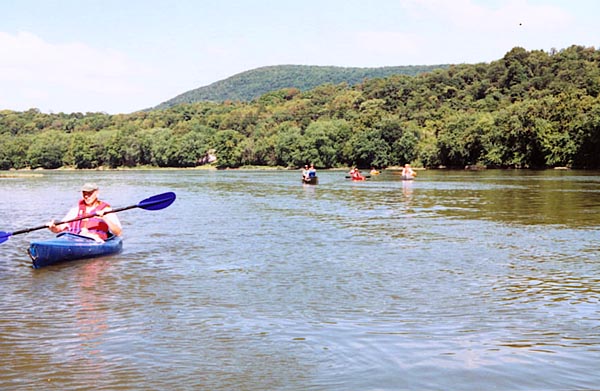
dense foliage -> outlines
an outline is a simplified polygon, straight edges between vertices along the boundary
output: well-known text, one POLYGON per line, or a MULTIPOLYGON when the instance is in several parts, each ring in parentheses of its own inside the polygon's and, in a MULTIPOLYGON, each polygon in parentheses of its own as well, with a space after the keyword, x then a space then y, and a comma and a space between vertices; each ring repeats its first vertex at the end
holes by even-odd
POLYGON ((237 167, 245 165, 296 167, 311 161, 319 168, 355 165, 384 167, 408 162, 425 167, 480 165, 491 167, 541 167, 565 166, 600 169, 600 52, 592 48, 573 46, 563 50, 547 52, 514 48, 501 59, 488 64, 462 64, 416 76, 398 75, 366 80, 354 86, 346 84, 325 84, 306 91, 290 88, 269 92, 250 102, 232 101, 222 103, 204 102, 177 105, 169 109, 118 115, 98 113, 44 114, 35 109, 24 112, 0 111, 0 169, 73 166, 79 168, 113 167, 148 165, 163 167, 194 167, 210 152, 216 154, 218 167, 237 167))
POLYGON ((295 88, 303 92, 324 84, 336 84, 345 83, 352 86, 362 82, 367 79, 380 78, 396 75, 406 75, 413 76, 438 69, 446 69, 450 65, 408 66, 369 68, 359 68, 324 66, 286 65, 277 65, 258 68, 241 73, 215 83, 186 92, 158 105, 153 109, 166 109, 176 105, 194 103, 204 101, 222 102, 227 101, 251 101, 266 93, 286 88, 295 88))

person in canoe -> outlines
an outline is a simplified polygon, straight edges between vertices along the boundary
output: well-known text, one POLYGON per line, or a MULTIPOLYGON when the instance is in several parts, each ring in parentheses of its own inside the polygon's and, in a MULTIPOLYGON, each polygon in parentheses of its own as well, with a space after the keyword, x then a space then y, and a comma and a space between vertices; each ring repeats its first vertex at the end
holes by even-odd
POLYGON ((306 165, 302 173, 302 181, 304 184, 308 184, 315 185, 318 183, 318 179, 316 174, 316 170, 314 166, 314 164, 311 164, 309 169, 307 165, 306 165))
POLYGON ((351 179, 354 180, 365 180, 365 178, 356 167, 354 167, 350 170, 349 174, 351 179))
POLYGON ((303 181, 308 182, 310 180, 309 173, 309 168, 306 164, 302 170, 302 177, 303 181))
POLYGON ((411 168, 410 164, 405 164, 402 170, 402 174, 401 174, 403 179, 414 179, 415 175, 416 177, 416 172, 411 168))
POLYGON ((311 164, 309 169, 308 172, 308 177, 309 179, 317 177, 316 176, 316 170, 314 166, 314 164, 311 164))
POLYGON ((108 238, 109 234, 120 236, 122 232, 122 226, 116 214, 105 214, 112 209, 110 205, 103 201, 99 200, 98 195, 99 191, 98 186, 94 183, 85 183, 81 189, 82 193, 82 198, 78 203, 78 205, 69 210, 63 221, 75 219, 79 216, 91 215, 95 214, 97 215, 87 219, 75 221, 65 224, 56 225, 54 220, 50 221, 48 225, 49 230, 55 233, 66 231, 84 236, 90 237, 99 242, 103 242, 108 238))

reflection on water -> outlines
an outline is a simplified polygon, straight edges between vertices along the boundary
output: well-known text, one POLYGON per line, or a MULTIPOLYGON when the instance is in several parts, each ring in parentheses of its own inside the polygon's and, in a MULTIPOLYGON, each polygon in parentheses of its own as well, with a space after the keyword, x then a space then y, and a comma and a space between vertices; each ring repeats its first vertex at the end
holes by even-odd
POLYGON ((0 389, 107 389, 308 390, 485 389, 537 390, 592 389, 598 385, 600 268, 597 245, 600 202, 600 175, 588 172, 522 171, 425 171, 414 181, 402 181, 389 170, 364 182, 346 181, 343 172, 319 172, 319 186, 302 186, 297 172, 185 171, 51 172, 29 178, 0 178, 0 199, 14 201, 0 203, 1 230, 8 231, 35 226, 60 215, 72 205, 80 184, 91 179, 101 184, 101 194, 115 207, 130 205, 152 195, 175 190, 178 200, 164 211, 129 210, 120 215, 125 231, 123 252, 119 255, 33 270, 25 252, 29 240, 45 238, 50 234, 42 230, 13 237, 1 245, 0 280, 0 350, 0 389), (47 194, 55 197, 48 207, 47 194))
POLYGON ((84 263, 79 269, 82 274, 79 285, 80 287, 77 298, 78 305, 75 315, 76 323, 79 330, 78 334, 82 342, 79 351, 92 356, 101 354, 100 343, 108 329, 106 311, 106 296, 96 290, 101 281, 101 276, 103 271, 110 267, 110 261, 106 259, 102 259, 95 262, 84 263))

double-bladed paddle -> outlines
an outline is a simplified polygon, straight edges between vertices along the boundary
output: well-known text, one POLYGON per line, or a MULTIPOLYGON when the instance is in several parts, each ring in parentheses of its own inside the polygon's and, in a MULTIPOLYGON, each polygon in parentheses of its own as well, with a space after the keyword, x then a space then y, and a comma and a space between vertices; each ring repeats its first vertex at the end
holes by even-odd
MULTIPOLYGON (((168 192, 160 194, 144 199, 137 204, 125 207, 113 209, 105 214, 118 212, 136 208, 153 211, 163 209, 169 206, 175 201, 176 197, 175 193, 171 192, 168 192)), ((48 228, 48 225, 41 225, 41 226, 19 230, 12 232, 6 232, 0 231, 0 243, 5 242, 11 236, 30 232, 46 228, 48 228)), ((90 214, 65 221, 57 222, 54 224, 58 225, 68 223, 93 217, 99 214, 90 214)))

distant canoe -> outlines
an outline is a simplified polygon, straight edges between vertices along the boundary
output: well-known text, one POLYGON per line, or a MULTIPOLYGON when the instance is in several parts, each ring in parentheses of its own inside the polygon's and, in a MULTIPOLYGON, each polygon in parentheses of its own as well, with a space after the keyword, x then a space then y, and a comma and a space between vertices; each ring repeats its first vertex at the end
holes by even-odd
POLYGON ((414 180, 414 176, 412 176, 402 175, 401 178, 403 180, 414 180))
POLYGON ((307 179, 303 178, 302 179, 302 183, 307 184, 314 185, 318 184, 318 177, 314 176, 307 179))

